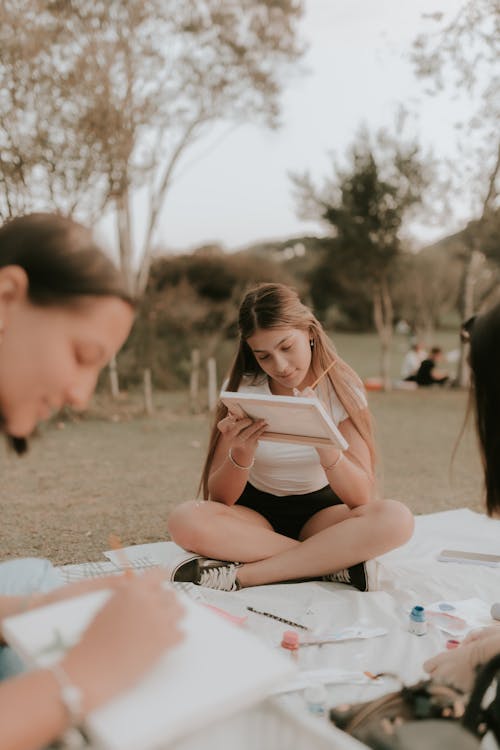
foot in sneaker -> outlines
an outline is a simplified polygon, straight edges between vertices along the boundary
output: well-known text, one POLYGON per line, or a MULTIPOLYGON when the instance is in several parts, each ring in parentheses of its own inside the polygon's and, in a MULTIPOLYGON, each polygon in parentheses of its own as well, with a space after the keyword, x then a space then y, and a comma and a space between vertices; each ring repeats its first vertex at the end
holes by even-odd
POLYGON ((321 577, 323 581, 343 583, 354 587, 363 592, 376 590, 375 567, 375 562, 371 559, 370 561, 362 562, 345 569, 321 577))
POLYGON ((202 586, 223 591, 235 591, 241 588, 240 584, 237 578, 237 571, 240 563, 228 562, 210 559, 200 556, 194 556, 190 558, 182 560, 178 565, 174 567, 171 573, 171 580, 175 582, 190 582, 202 586))

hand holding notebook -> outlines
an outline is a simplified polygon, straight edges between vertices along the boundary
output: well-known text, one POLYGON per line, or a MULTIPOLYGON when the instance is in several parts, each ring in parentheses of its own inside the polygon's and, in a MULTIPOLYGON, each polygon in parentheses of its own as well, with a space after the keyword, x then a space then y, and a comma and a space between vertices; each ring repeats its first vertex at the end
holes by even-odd
POLYGON ((280 396, 263 394, 253 394, 242 392, 222 391, 220 400, 228 407, 229 411, 240 416, 246 415, 255 420, 263 419, 267 424, 267 430, 260 436, 259 440, 269 440, 277 442, 289 442, 316 445, 333 445, 344 451, 349 445, 317 397, 280 396))

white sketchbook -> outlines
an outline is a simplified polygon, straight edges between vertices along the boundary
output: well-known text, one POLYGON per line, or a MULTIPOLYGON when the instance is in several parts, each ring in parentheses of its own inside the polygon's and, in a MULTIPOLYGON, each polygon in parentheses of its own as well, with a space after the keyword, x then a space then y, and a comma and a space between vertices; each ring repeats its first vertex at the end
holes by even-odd
MULTIPOLYGON (((183 642, 166 652, 152 671, 133 688, 87 717, 85 728, 92 742, 104 750, 153 750, 265 698, 279 684, 294 674, 295 669, 289 660, 240 627, 232 625, 202 606, 181 595, 186 614, 182 624, 186 636, 183 642)), ((4 638, 29 665, 47 666, 57 661, 68 647, 77 642, 83 630, 110 595, 110 591, 99 591, 5 619, 3 623, 4 638)))
POLYGON ((319 400, 313 397, 294 397, 224 391, 220 395, 221 400, 231 412, 241 416, 245 414, 254 419, 265 419, 269 426, 260 439, 278 442, 288 442, 317 445, 334 445, 342 450, 346 450, 349 445, 319 400))

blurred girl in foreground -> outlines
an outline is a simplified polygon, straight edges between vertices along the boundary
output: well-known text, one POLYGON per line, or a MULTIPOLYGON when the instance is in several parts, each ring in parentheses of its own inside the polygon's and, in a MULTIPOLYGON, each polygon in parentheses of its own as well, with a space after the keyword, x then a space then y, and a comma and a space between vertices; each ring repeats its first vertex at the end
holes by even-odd
MULTIPOLYGON (((497 515, 500 511, 500 304, 486 313, 470 320, 462 327, 462 339, 470 342, 471 398, 473 404, 484 472, 487 511, 490 516, 497 515)), ((437 681, 452 685, 466 692, 470 690, 474 681, 477 667, 485 663, 500 651, 500 624, 471 633, 457 649, 440 654, 428 660, 424 665, 425 670, 437 681)))
MULTIPOLYGON (((47 214, 34 214, 13 220, 0 228, 0 426, 16 453, 25 452, 28 438, 39 421, 67 404, 84 410, 94 390, 100 369, 118 352, 130 330, 134 306, 122 287, 118 272, 93 241, 89 232, 69 219, 47 214)), ((160 575, 140 576, 129 582, 119 576, 53 589, 61 583, 54 569, 45 560, 11 560, 0 565, 0 625, 4 617, 97 588, 112 588, 115 592, 87 629, 80 643, 68 651, 58 668, 38 669, 0 683, 0 747, 4 750, 30 750, 46 746, 83 717, 135 682, 156 660, 164 650, 181 639, 178 624, 182 613, 172 594, 164 592, 160 575)), ((6 676, 15 661, 9 649, 0 646, 0 667, 6 676)))

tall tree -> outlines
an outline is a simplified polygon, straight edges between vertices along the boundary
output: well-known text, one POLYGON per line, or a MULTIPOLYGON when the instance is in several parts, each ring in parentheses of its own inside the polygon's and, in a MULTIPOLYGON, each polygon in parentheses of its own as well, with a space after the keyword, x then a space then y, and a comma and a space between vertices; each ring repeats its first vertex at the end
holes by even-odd
MULTIPOLYGON (((417 74, 432 84, 427 94, 438 97, 447 90, 458 96, 467 97, 467 117, 456 121, 456 127, 459 162, 458 188, 462 195, 469 194, 471 215, 475 218, 468 228, 469 241, 462 285, 461 310, 464 320, 472 315, 477 305, 475 290, 483 266, 482 225, 487 224, 498 207, 500 183, 500 133, 498 127, 500 113, 500 0, 464 0, 455 16, 449 20, 440 11, 427 16, 428 21, 434 28, 416 38, 413 53, 417 74)), ((466 354, 463 345, 458 376, 459 384, 464 385, 467 379, 466 354)))
POLYGON ((105 206, 115 207, 121 262, 132 292, 141 292, 147 281, 155 229, 178 163, 195 140, 207 134, 215 122, 259 120, 274 128, 278 122, 280 93, 285 77, 303 50, 297 38, 297 25, 302 13, 302 0, 124 0, 4 0, 0 10, 0 209, 5 216, 36 206, 50 205, 68 213, 96 214, 105 206), (148 189, 149 199, 145 232, 140 247, 135 246, 133 191, 140 187, 148 189))
POLYGON ((403 223, 417 206, 422 202, 424 190, 430 178, 416 144, 403 145, 382 133, 374 144, 365 131, 360 133, 349 154, 348 165, 345 169, 334 166, 334 174, 318 191, 307 174, 293 177, 298 193, 299 203, 306 214, 319 216, 332 230, 333 237, 317 270, 325 285, 329 280, 332 285, 348 287, 355 296, 357 288, 365 295, 368 289, 372 302, 373 319, 381 343, 381 375, 386 389, 390 387, 389 356, 393 327, 393 305, 391 295, 391 275, 402 249, 401 234, 403 223))

